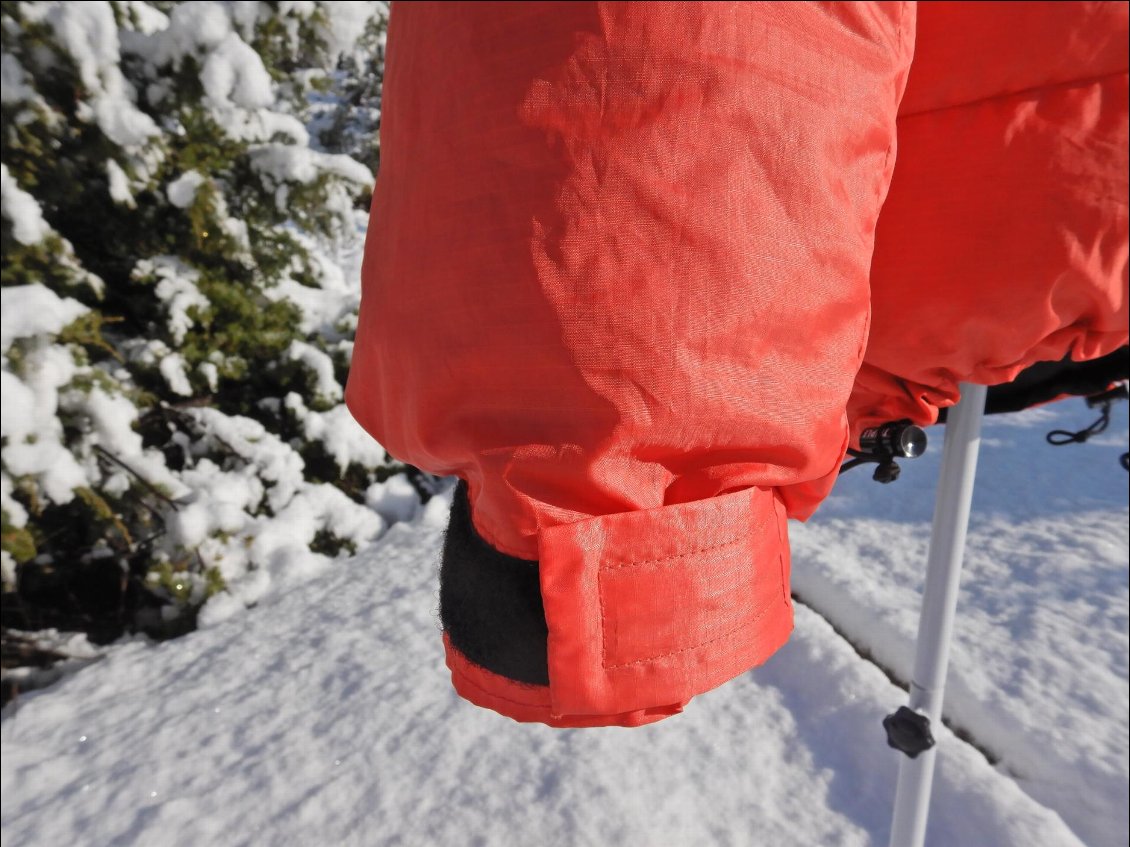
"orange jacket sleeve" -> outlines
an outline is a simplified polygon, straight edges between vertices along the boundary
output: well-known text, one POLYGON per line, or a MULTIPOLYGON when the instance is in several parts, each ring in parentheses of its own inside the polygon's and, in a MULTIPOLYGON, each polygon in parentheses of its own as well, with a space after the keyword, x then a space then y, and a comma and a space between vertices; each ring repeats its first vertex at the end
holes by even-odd
POLYGON ((920 424, 934 423, 939 409, 957 402, 959 381, 991 385, 1009 382, 1033 363, 1069 358, 1077 362, 1095 360, 1128 344, 1128 68, 1130 64, 1130 5, 1125 2, 931 2, 919 4, 915 56, 898 119, 899 159, 878 227, 872 275, 873 318, 868 349, 849 407, 854 432, 889 419, 909 418, 920 424))
POLYGON ((896 114, 911 57, 915 29, 912 3, 396 3, 390 25, 381 134, 381 162, 363 268, 363 299, 346 399, 354 415, 393 456, 432 472, 462 478, 443 563, 441 605, 449 667, 461 695, 518 719, 570 726, 644 723, 679 710, 686 701, 765 660, 791 630, 786 517, 809 515, 833 482, 848 436, 845 406, 865 347, 869 316, 869 272, 876 222, 894 166, 896 114))

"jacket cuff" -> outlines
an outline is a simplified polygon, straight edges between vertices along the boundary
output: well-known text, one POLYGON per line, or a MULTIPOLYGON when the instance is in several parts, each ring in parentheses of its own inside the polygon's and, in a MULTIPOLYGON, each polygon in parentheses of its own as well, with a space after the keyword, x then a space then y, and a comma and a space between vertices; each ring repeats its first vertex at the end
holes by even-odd
POLYGON ((456 690, 462 697, 520 721, 537 721, 556 726, 639 725, 676 713, 695 695, 711 689, 764 661, 786 641, 792 626, 786 514, 774 490, 754 487, 713 498, 641 511, 600 516, 541 530, 538 562, 518 559, 496 551, 474 529, 465 483, 459 483, 441 568, 441 615, 447 660, 456 690))

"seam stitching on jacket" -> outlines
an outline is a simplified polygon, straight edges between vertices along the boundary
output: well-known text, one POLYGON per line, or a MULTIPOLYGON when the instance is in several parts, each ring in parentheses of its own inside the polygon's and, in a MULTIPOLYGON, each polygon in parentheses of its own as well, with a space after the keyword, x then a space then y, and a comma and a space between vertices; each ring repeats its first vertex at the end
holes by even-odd
POLYGON ((698 649, 733 635, 741 630, 749 628, 759 621, 779 602, 775 598, 758 611, 754 616, 738 626, 726 632, 691 646, 627 662, 611 665, 602 662, 604 669, 609 670, 627 667, 653 661, 698 649))
POLYGON ((735 545, 744 539, 744 535, 721 543, 669 556, 645 560, 635 561, 614 562, 599 568, 601 572, 618 570, 626 568, 638 567, 670 561, 735 545))

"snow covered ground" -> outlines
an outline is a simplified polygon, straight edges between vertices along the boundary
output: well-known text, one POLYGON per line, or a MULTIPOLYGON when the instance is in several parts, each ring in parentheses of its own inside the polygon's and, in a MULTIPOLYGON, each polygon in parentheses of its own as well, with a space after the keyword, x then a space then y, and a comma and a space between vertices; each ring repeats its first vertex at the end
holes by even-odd
MULTIPOLYGON (((931 430, 937 444, 891 487, 872 484, 865 469, 852 472, 809 526, 794 526, 794 582, 802 600, 792 641, 763 667, 693 701, 684 714, 642 729, 558 730, 519 724, 457 700, 447 681, 437 623, 437 561, 445 504, 439 497, 414 521, 396 524, 363 554, 294 591, 268 595, 258 606, 185 638, 160 645, 126 644, 56 686, 25 696, 1 723, 4 845, 606 845, 885 845, 898 758, 886 747, 879 721, 906 697, 823 618, 898 674, 908 674, 941 432, 931 430)), ((1125 843, 1127 768, 1127 489, 1117 457, 1127 444, 1126 408, 1100 444, 1050 449, 1041 442, 1047 428, 1092 420, 1080 400, 987 422, 947 714, 1000 760, 998 766, 945 730, 927 842, 933 845, 1109 845, 1125 843)))
MULTIPOLYGON (((1088 845, 1126 845, 1130 836, 1127 807, 1130 691, 1128 684, 1128 544, 1127 476, 1117 459, 1127 448, 1127 403, 1115 405, 1109 430, 1082 446, 1049 447, 1044 436, 1051 429, 1081 430, 1098 416, 1080 400, 1069 400, 1023 413, 986 418, 945 708, 946 716, 993 753, 1029 794, 1058 813, 1088 845)), ((792 528, 795 592, 901 679, 911 677, 919 604, 943 431, 933 429, 934 445, 922 459, 904 463, 901 480, 890 486, 875 485, 864 470, 846 474, 813 522, 792 528)))

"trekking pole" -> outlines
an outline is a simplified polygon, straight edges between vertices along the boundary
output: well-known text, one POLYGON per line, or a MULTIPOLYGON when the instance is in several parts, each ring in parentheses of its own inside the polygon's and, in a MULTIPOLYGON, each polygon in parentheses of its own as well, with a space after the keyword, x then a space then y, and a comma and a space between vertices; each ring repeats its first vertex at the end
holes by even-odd
POLYGON ((985 386, 962 383, 960 402, 951 409, 946 421, 942 461, 936 497, 914 670, 909 693, 909 703, 884 720, 889 744, 906 754, 900 761, 889 847, 923 847, 937 750, 930 727, 940 724, 948 661, 980 442, 981 426, 987 391, 985 386))

